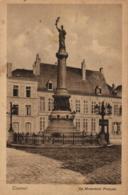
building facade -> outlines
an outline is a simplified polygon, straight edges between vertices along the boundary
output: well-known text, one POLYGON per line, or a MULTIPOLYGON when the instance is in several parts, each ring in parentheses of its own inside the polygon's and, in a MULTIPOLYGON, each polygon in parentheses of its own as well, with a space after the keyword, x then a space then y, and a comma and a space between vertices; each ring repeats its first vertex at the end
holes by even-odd
MULTIPOLYGON (((54 91, 56 90, 56 85, 57 65, 47 64, 43 63, 42 64, 38 54, 35 61, 33 66, 33 70, 17 69, 12 71, 12 64, 8 64, 7 69, 7 130, 9 129, 10 121, 9 114, 10 110, 10 103, 11 101, 15 109, 12 119, 13 128, 15 132, 33 133, 37 133, 42 132, 48 127, 49 121, 49 116, 54 107, 53 98, 54 91)), ((121 125, 122 103, 121 95, 122 87, 120 86, 115 87, 115 85, 109 86, 106 82, 103 72, 102 68, 97 71, 87 70, 85 62, 81 64, 81 68, 67 67, 67 88, 71 97, 70 98, 70 103, 71 111, 75 113, 74 124, 77 130, 83 131, 87 134, 97 134, 100 130, 99 122, 100 116, 96 114, 94 109, 96 104, 101 104, 104 100, 104 103, 109 103, 112 107, 112 114, 108 116, 105 116, 109 123, 109 132, 111 138, 121 138, 121 125)))

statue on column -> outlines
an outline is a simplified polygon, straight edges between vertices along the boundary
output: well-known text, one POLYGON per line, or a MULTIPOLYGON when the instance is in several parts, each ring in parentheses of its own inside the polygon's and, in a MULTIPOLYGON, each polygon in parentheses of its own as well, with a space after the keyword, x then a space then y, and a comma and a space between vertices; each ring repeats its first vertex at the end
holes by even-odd
POLYGON ((66 30, 65 32, 64 28, 62 24, 60 29, 58 26, 58 23, 60 19, 60 17, 57 17, 55 25, 57 30, 58 30, 59 34, 59 49, 65 49, 65 42, 66 30))

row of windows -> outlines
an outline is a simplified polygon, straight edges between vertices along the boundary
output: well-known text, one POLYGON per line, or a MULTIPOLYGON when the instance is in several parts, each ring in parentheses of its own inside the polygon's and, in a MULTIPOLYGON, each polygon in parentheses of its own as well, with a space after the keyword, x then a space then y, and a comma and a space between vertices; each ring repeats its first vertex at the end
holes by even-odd
MULTIPOLYGON (((76 100, 75 103, 75 110, 77 113, 81 113, 82 109, 84 114, 88 114, 90 112, 89 107, 89 102, 84 100, 83 102, 83 106, 81 106, 80 101, 81 100, 76 100)), ((40 112, 44 112, 46 111, 46 107, 45 106, 46 102, 45 97, 41 97, 40 102, 40 112)), ((121 106, 119 105, 114 105, 114 115, 116 115, 120 116, 122 111, 121 108, 121 106)), ((50 98, 48 100, 48 111, 52 111, 54 106, 53 104, 53 100, 54 99, 50 98)), ((96 103, 97 102, 93 101, 91 103, 91 114, 95 114, 95 107, 96 103)), ((72 100, 71 99, 71 109, 73 105, 72 100)), ((101 103, 102 102, 98 103, 101 104, 101 103)))
MULTIPOLYGON (((19 115, 19 105, 17 104, 13 104, 13 108, 12 113, 14 115, 19 115)), ((41 98, 40 103, 40 112, 44 112, 45 110, 45 103, 44 98, 41 98)), ((49 98, 48 101, 48 111, 52 111, 53 109, 53 99, 49 98)), ((27 115, 31 115, 31 105, 27 105, 25 106, 26 114, 27 115)))
MULTIPOLYGON (((41 113, 46 111, 45 104, 45 98, 41 98, 40 103, 40 111, 41 113)), ((13 113, 14 115, 18 115, 19 113, 19 106, 18 104, 14 104, 13 107, 13 113)), ((48 101, 48 111, 52 111, 53 109, 53 99, 49 98, 48 101)), ((121 114, 120 107, 116 106, 114 106, 114 115, 120 116, 121 114)), ((26 115, 31 115, 31 105, 27 105, 25 106, 26 108, 26 115)), ((87 104, 85 102, 85 106, 83 107, 84 111, 84 113, 88 114, 87 113, 89 112, 87 104)), ((91 113, 93 114, 95 113, 94 111, 94 107, 95 105, 96 104, 92 103, 92 108, 91 112, 92 111, 91 113)), ((77 105, 76 103, 76 112, 80 112, 79 108, 80 108, 78 103, 77 105)))
MULTIPOLYGON (((96 131, 96 124, 97 122, 95 118, 92 118, 90 122, 90 119, 84 118, 81 124, 81 120, 80 119, 76 119, 76 129, 78 130, 82 129, 80 128, 82 124, 83 126, 83 131, 87 133, 88 131, 89 133, 91 129, 91 133, 95 133, 96 131), (89 124, 91 121, 91 126, 89 126, 89 124)), ((121 122, 113 122, 112 125, 112 134, 115 135, 121 135, 121 122)), ((106 126, 105 128, 107 128, 106 126)))
MULTIPOLYGON (((46 127, 46 124, 45 117, 40 117, 40 131, 44 131, 46 127)), ((32 126, 31 122, 26 122, 25 125, 25 132, 28 133, 32 133, 32 126)), ((20 132, 19 129, 19 122, 13 122, 13 126, 14 132, 20 132)))
MULTIPOLYGON (((19 86, 17 85, 13 85, 13 95, 14 97, 18 97, 19 95, 19 86)), ((26 97, 31 97, 31 87, 30 86, 26 86, 26 97)), ((50 90, 54 89, 53 88, 53 86, 52 82, 49 81, 47 84, 47 88, 50 90)))
MULTIPOLYGON (((41 97, 40 100, 40 111, 41 113, 46 111, 46 104, 45 97, 41 97)), ((54 99, 50 98, 48 100, 48 111, 52 111, 53 109, 54 104, 53 106, 53 100, 54 99)))
MULTIPOLYGON (((83 106, 81 106, 80 101, 81 100, 76 100, 75 105, 75 111, 79 113, 81 112, 81 107, 82 109, 84 114, 88 114, 89 112, 89 105, 88 101, 83 100, 85 101, 83 101, 83 106)), ((95 109, 96 102, 92 102, 91 107, 91 113, 94 114, 95 112, 94 108, 95 109)))
MULTIPOLYGON (((46 110, 46 105, 45 107, 46 102, 45 97, 41 97, 40 100, 40 112, 45 112, 46 110)), ((85 113, 85 114, 89 113, 89 108, 88 101, 84 101, 83 109, 83 113, 85 113)), ((48 100, 48 111, 52 111, 53 109, 54 104, 53 106, 53 100, 54 99, 50 98, 48 100)), ((75 111, 80 113, 81 111, 80 100, 76 100, 75 111)), ((95 104, 93 102, 92 104, 92 113, 94 113, 94 108, 95 104)), ((71 108, 72 106, 72 100, 71 102, 71 108)))
MULTIPOLYGON (((27 133, 31 133, 32 131, 32 126, 30 122, 26 122, 25 125, 25 132, 27 133)), ((13 122, 13 128, 14 132, 18 133, 19 132, 20 132, 19 126, 19 122, 13 122)))
MULTIPOLYGON (((19 105, 17 104, 13 104, 12 113, 14 115, 19 115, 19 105)), ((25 111, 27 112, 25 112, 27 116, 30 116, 31 114, 31 105, 26 105, 25 107, 25 111)))
MULTIPOLYGON (((84 118, 83 121, 83 130, 84 132, 88 132, 90 129, 89 130, 90 126, 89 128, 90 119, 88 119, 84 118)), ((91 131, 92 133, 96 131, 96 120, 97 119, 93 118, 91 120, 91 131)), ((76 119, 76 123, 75 123, 77 131, 78 130, 80 130, 80 127, 82 124, 80 119, 76 119)))
MULTIPOLYGON (((19 95, 19 86, 18 85, 14 85, 13 88, 13 95, 14 97, 18 97, 19 95)), ((31 87, 30 86, 26 86, 26 97, 31 97, 31 87)))
MULTIPOLYGON (((14 85, 13 88, 13 90, 14 94, 13 92, 14 96, 18 96, 19 90, 19 86, 18 85, 14 85)), ((49 90, 53 90, 53 85, 52 81, 49 80, 46 85, 47 89, 49 90)), ((101 95, 102 93, 102 89, 101 88, 97 86, 95 89, 95 94, 97 95, 101 95)))
MULTIPOLYGON (((90 113, 89 112, 89 102, 84 100, 83 102, 83 106, 81 107, 80 100, 76 100, 76 102, 75 106, 76 112, 80 112, 79 113, 81 112, 81 108, 83 109, 83 113, 86 114, 90 113)), ((113 114, 117 116, 121 116, 122 112, 122 108, 121 105, 120 105, 116 104, 118 105, 114 105, 113 110, 113 114)), ((95 114, 95 107, 96 103, 97 102, 93 101, 91 103, 91 114, 95 114)), ((101 102, 99 102, 100 107, 101 106, 101 102)))
MULTIPOLYGON (((86 133, 91 132, 92 134, 96 132, 96 119, 94 118, 91 119, 91 127, 89 127, 89 124, 90 120, 85 118, 82 122, 83 122, 83 131, 86 133)), ((112 134, 115 135, 121 135, 121 123, 119 122, 113 122, 112 125, 112 134)), ((46 121, 45 117, 40 117, 40 131, 44 131, 46 128, 46 121)), ((32 131, 32 126, 30 122, 26 122, 25 125, 25 130, 26 134, 27 132, 31 133, 32 131)), ((19 123, 17 122, 13 122, 13 128, 15 132, 19 132, 19 123)), ((77 130, 81 130, 80 129, 81 124, 80 119, 76 119, 76 126, 77 130)))

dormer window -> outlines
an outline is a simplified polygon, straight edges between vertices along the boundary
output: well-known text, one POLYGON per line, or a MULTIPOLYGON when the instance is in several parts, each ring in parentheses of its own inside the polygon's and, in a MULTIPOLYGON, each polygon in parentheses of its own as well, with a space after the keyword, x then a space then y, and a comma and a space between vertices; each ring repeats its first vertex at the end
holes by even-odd
POLYGON ((95 92, 96 95, 101 95, 102 94, 102 90, 101 87, 97 86, 96 85, 95 92))
POLYGON ((47 86, 48 91, 49 90, 53 90, 53 85, 52 81, 48 81, 47 86))

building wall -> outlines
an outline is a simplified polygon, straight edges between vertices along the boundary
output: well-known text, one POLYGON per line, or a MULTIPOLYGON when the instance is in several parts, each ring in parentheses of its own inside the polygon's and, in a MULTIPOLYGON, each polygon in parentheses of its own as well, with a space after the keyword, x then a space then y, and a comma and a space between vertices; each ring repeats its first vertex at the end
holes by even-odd
POLYGON ((27 127, 28 129, 29 127, 30 132, 37 131, 36 122, 37 124, 39 108, 38 102, 39 102, 37 94, 37 82, 35 81, 31 81, 19 80, 8 79, 7 88, 7 108, 8 112, 7 123, 7 129, 9 129, 9 123, 10 125, 9 117, 10 107, 10 103, 11 101, 14 106, 14 104, 19 106, 19 114, 17 115, 13 115, 13 128, 20 132, 25 132, 27 127), (18 85, 19 89, 19 93, 17 97, 14 97, 13 94, 13 87, 14 85, 18 85), (26 88, 27 86, 31 87, 31 95, 30 97, 26 97, 26 88), (31 107, 31 114, 29 115, 27 115, 26 109, 26 105, 30 105, 31 107), (17 123, 19 124, 16 124, 17 123), (28 123, 30 124, 27 124, 28 123), (17 127, 18 126, 20 127, 17 127))
MULTIPOLYGON (((49 121, 48 119, 51 112, 53 108, 53 96, 52 98, 53 92, 51 91, 43 92, 37 90, 38 83, 35 81, 17 80, 12 79, 8 79, 7 94, 8 95, 7 102, 7 109, 9 113, 9 103, 11 102, 14 104, 18 104, 19 106, 19 113, 17 116, 13 114, 13 125, 15 130, 17 123, 19 123, 19 127, 17 131, 22 132, 26 132, 29 127, 28 127, 31 123, 31 128, 30 132, 36 132, 43 131, 47 128, 49 121), (13 86, 18 84, 19 88, 19 96, 17 97, 13 97, 13 86), (26 86, 30 86, 31 88, 31 97, 26 97, 26 86), (29 116, 26 115, 26 105, 31 105, 31 115, 29 116)), ((110 104, 112 107, 112 114, 111 116, 107 116, 104 118, 109 119, 109 128, 110 136, 113 137, 119 137, 122 135, 119 133, 115 133, 121 126, 121 116, 118 112, 119 109, 121 105, 121 99, 119 98, 105 97, 98 96, 94 96, 76 95, 72 94, 70 100, 71 110, 76 112, 74 121, 74 125, 81 131, 87 131, 88 134, 95 134, 99 132, 100 131, 99 122, 100 116, 95 114, 93 111, 94 105, 103 101, 110 104)), ((7 121, 7 127, 9 130, 9 116, 8 114, 7 121)))

